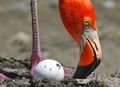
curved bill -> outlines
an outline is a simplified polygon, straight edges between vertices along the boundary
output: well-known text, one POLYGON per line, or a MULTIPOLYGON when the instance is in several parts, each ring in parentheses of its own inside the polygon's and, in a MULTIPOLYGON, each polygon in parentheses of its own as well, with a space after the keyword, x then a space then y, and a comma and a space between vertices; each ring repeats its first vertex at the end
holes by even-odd
POLYGON ((84 33, 83 33, 81 42, 80 47, 80 60, 78 66, 74 75, 73 78, 82 79, 84 79, 88 77, 97 67, 100 63, 102 57, 102 53, 100 44, 98 36, 97 31, 90 26, 91 25, 86 25, 84 28, 84 33))

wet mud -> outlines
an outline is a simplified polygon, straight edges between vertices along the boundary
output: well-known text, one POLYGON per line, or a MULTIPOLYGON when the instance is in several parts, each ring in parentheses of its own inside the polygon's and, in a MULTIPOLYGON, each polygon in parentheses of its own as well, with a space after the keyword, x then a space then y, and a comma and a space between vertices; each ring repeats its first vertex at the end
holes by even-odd
POLYGON ((65 78, 64 80, 60 81, 53 81, 45 79, 40 80, 42 81, 38 81, 36 80, 31 78, 29 75, 28 71, 30 60, 29 58, 25 58, 24 60, 18 60, 14 58, 4 58, 0 57, 0 72, 4 74, 9 77, 9 79, 4 81, 0 81, 0 87, 120 87, 120 73, 116 72, 114 74, 108 75, 100 75, 94 74, 95 79, 94 79, 90 82, 86 84, 78 84, 76 80, 72 78, 65 78))

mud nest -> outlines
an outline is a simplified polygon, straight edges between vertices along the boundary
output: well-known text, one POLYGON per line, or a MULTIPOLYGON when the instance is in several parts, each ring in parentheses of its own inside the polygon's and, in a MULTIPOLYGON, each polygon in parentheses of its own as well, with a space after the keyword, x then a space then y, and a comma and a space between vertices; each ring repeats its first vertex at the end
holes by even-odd
POLYGON ((98 75, 96 79, 87 84, 82 85, 78 85, 76 80, 72 78, 67 78, 62 81, 51 81, 46 79, 40 80, 42 81, 37 81, 30 78, 28 74, 27 75, 29 64, 30 64, 30 60, 31 59, 27 58, 23 60, 18 60, 14 58, 4 58, 0 57, 0 73, 2 73, 9 77, 10 79, 4 81, 0 81, 0 87, 120 87, 120 73, 115 73, 111 75, 100 76, 98 75))

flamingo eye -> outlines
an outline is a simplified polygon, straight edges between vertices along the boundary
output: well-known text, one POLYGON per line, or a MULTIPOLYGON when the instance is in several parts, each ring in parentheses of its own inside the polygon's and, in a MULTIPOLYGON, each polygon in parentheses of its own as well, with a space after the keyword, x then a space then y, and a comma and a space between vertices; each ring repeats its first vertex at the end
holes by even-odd
POLYGON ((87 26, 88 27, 92 25, 91 20, 89 17, 85 17, 84 20, 84 26, 87 26))
POLYGON ((89 24, 88 20, 84 20, 84 24, 85 26, 89 26, 89 24))

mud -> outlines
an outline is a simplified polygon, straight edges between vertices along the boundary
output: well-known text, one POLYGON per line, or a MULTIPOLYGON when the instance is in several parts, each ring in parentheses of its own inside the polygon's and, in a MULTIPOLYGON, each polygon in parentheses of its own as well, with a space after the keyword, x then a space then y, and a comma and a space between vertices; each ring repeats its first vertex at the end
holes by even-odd
POLYGON ((95 79, 93 79, 90 83, 84 84, 78 84, 76 80, 72 78, 66 78, 62 81, 52 81, 45 79, 44 79, 40 81, 35 81, 37 80, 30 78, 32 77, 29 77, 28 71, 30 60, 29 58, 25 58, 24 60, 18 60, 14 58, 2 58, 1 56, 0 61, 0 72, 4 74, 9 77, 9 79, 4 81, 0 81, 0 87, 120 87, 120 73, 116 72, 114 74, 110 75, 100 75, 102 76, 95 74, 94 75, 95 79))

